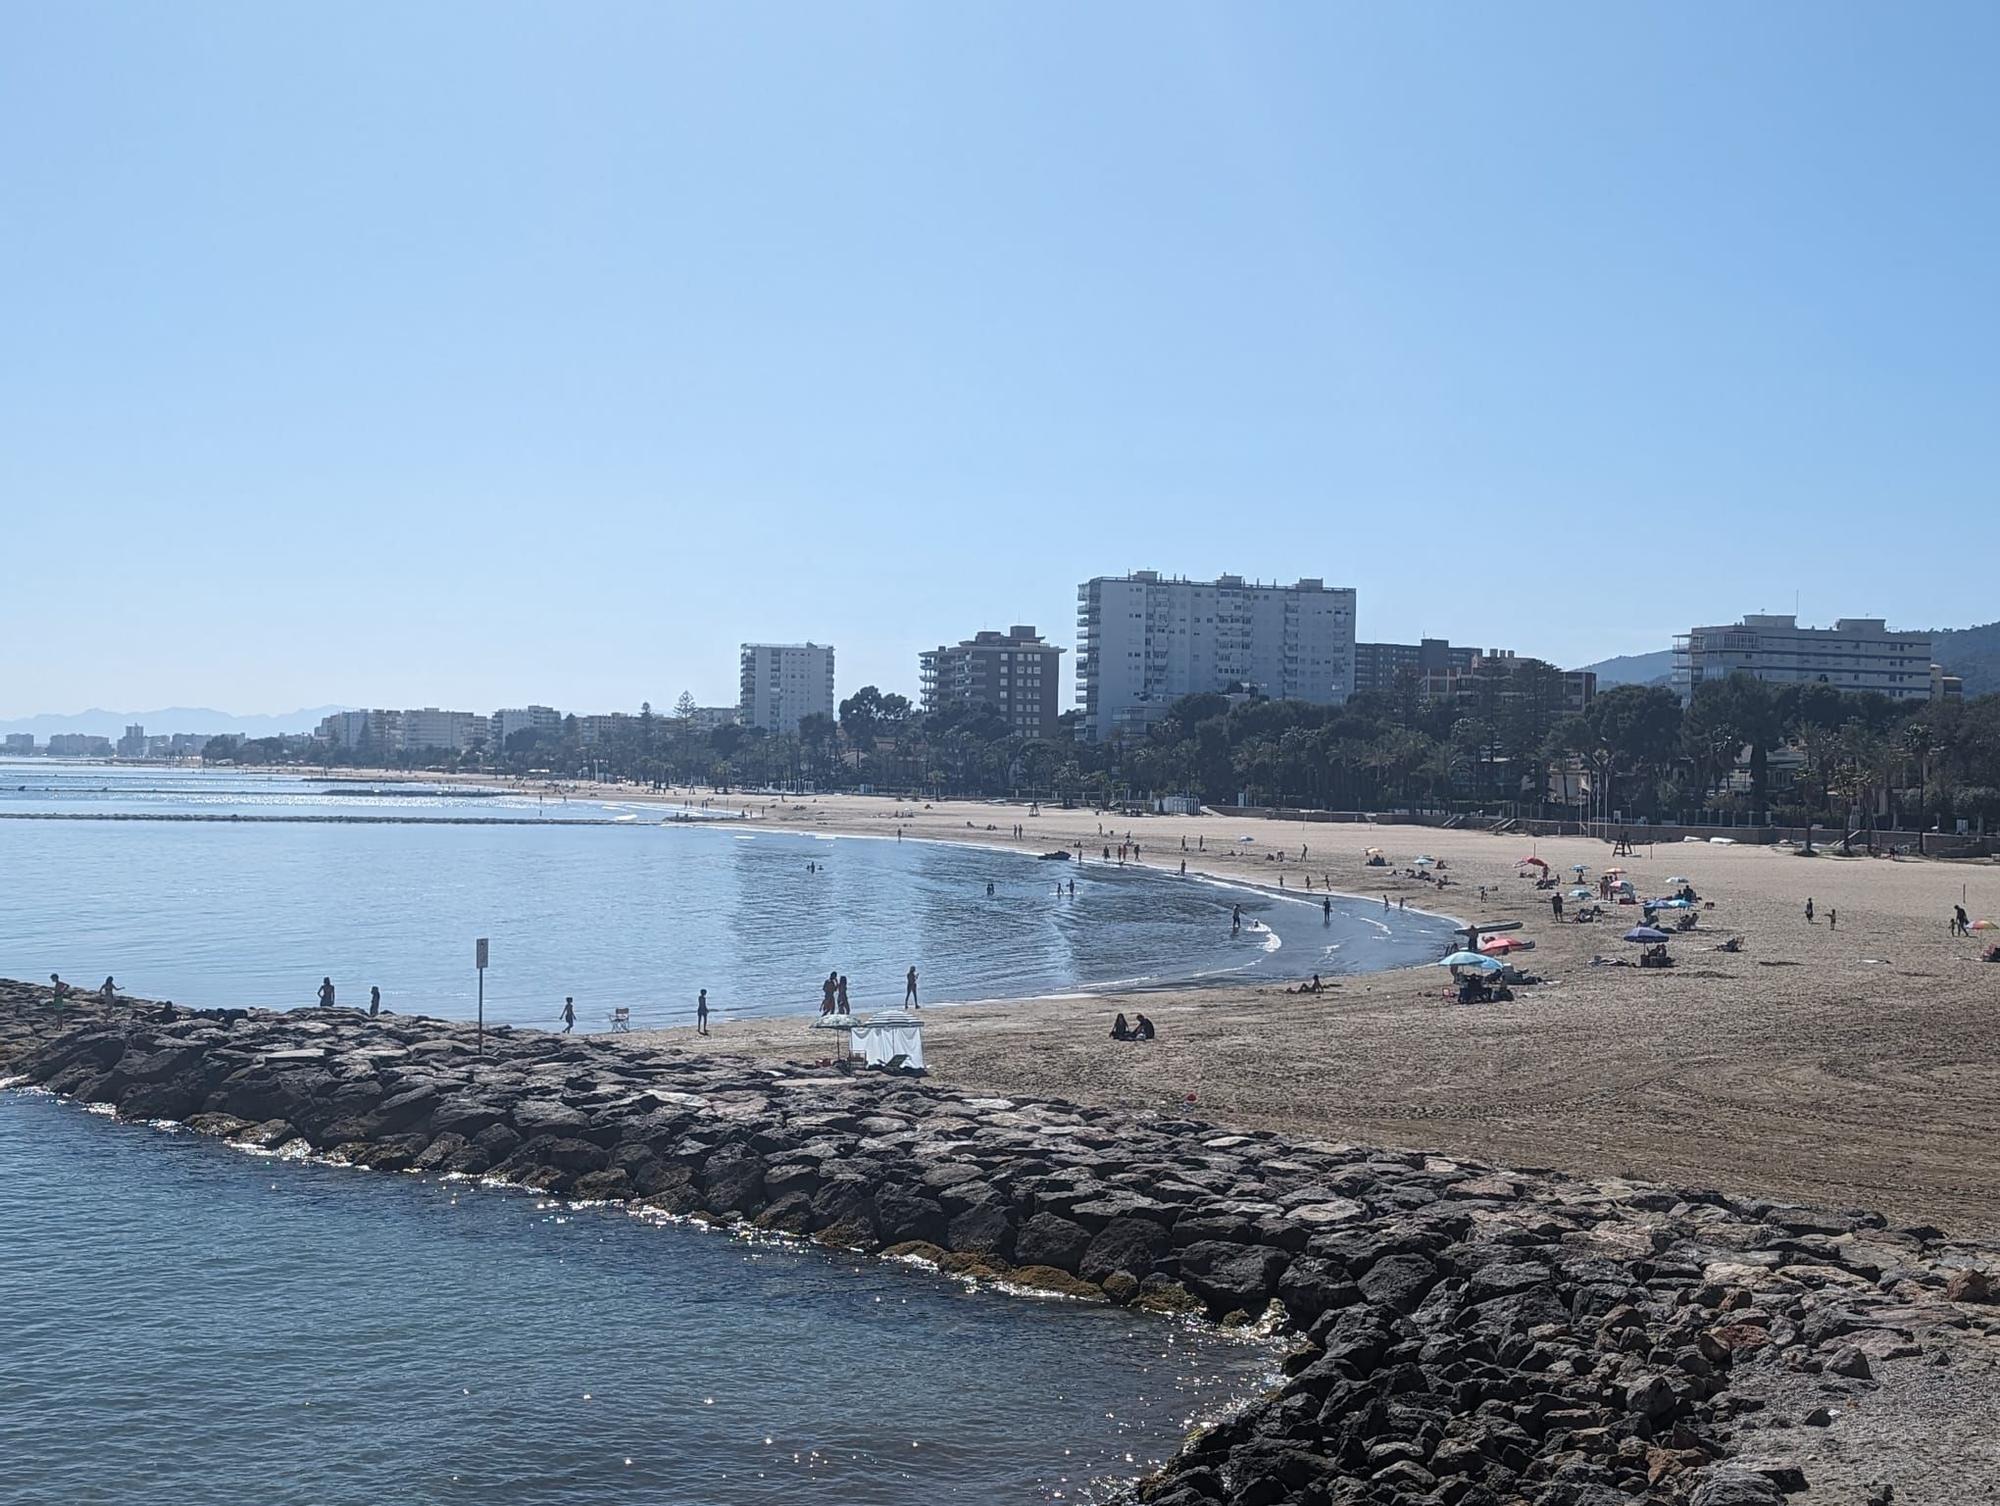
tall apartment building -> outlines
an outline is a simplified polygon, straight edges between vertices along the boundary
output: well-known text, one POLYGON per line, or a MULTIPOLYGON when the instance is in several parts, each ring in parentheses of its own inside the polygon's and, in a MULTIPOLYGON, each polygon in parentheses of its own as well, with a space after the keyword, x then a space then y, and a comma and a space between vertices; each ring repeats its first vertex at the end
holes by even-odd
POLYGON ((488 719, 481 714, 428 707, 401 712, 402 730, 401 748, 411 751, 432 749, 460 752, 484 746, 488 735, 488 719))
POLYGON ((0 744, 0 751, 10 754, 32 754, 35 750, 35 739, 33 733, 10 733, 4 735, 4 742, 0 744))
POLYGON ((1161 577, 1156 571, 1138 571, 1124 577, 1095 577, 1078 587, 1077 703, 1083 713, 1080 735, 1094 742, 1141 731, 1181 696, 1239 686, 1271 698, 1340 704, 1353 687, 1355 592, 1308 578, 1289 586, 1253 584, 1230 574, 1208 583, 1161 577))
POLYGON ((1018 733, 1044 738, 1056 736, 1059 714, 1058 685, 1062 648, 1043 641, 1033 625, 1014 625, 1006 632, 982 631, 954 646, 944 646, 920 653, 921 704, 927 713, 950 705, 987 704, 1018 733))
POLYGON ((1760 680, 1777 684, 1822 683, 1844 692, 1873 691, 1897 700, 1927 700, 1933 693, 1931 640, 1928 634, 1889 632, 1883 619, 1838 619, 1832 628, 1799 627, 1795 616, 1752 614, 1735 624, 1697 627, 1676 638, 1674 649, 1674 688, 1685 702, 1699 685, 1743 671, 1760 680))
POLYGON ((774 733, 794 733, 803 717, 815 714, 834 716, 834 648, 809 642, 801 644, 743 644, 740 653, 740 716, 744 723, 774 733))
POLYGON ((336 713, 322 719, 315 735, 335 746, 350 751, 365 749, 376 754, 433 750, 463 752, 485 745, 488 735, 488 718, 477 713, 422 708, 405 710, 379 709, 336 713))
MULTIPOLYGON (((1466 672, 1483 652, 1476 648, 1451 645, 1448 640, 1424 638, 1415 644, 1381 643, 1356 643, 1354 651, 1353 693, 1393 690, 1407 676, 1422 680, 1437 673, 1449 671, 1466 672)), ((1485 655, 1497 657, 1508 651, 1488 650, 1485 655)))
POLYGON ((557 710, 546 706, 531 705, 523 708, 503 708, 495 711, 489 719, 489 746, 496 751, 504 751, 508 737, 524 731, 547 732, 560 732, 563 717, 557 710))
POLYGON ((139 759, 147 756, 148 746, 143 724, 128 724, 116 745, 116 754, 122 758, 139 759))

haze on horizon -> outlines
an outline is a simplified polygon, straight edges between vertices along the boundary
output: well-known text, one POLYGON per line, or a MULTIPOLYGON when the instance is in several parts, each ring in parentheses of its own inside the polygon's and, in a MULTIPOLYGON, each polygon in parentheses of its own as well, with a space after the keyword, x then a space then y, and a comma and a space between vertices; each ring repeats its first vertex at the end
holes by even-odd
POLYGON ((1986 81, 2000 14, 1980 5, 1719 8, 1240 6, 696 8, 363 3, 320 12, 196 1, 172 8, 89 3, 15 9, 0 56, 7 359, 0 361, 0 529, 12 565, 0 714, 186 704, 265 712, 321 703, 601 709, 734 700, 738 642, 811 638, 838 646, 840 693, 869 682, 914 693, 919 648, 1019 621, 1072 645, 1076 582, 1137 567, 1355 585, 1364 639, 1442 635, 1574 663, 1663 647, 1675 630, 1757 609, 1951 627, 2000 616, 1966 553, 1992 509, 1998 129, 1986 81))

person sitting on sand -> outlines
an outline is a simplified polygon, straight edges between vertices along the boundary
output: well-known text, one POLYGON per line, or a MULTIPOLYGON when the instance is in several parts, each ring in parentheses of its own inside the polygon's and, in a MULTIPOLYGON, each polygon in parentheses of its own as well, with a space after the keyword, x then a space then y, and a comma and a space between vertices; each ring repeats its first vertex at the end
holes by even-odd
POLYGON ((1109 1037, 1114 1040, 1125 1041, 1132 1039, 1132 1032, 1124 1014, 1121 1012, 1116 1015, 1109 1037))
POLYGON ((1142 1013, 1137 1015, 1132 1038, 1136 1041, 1149 1041, 1155 1038, 1156 1032, 1154 1024, 1142 1013))

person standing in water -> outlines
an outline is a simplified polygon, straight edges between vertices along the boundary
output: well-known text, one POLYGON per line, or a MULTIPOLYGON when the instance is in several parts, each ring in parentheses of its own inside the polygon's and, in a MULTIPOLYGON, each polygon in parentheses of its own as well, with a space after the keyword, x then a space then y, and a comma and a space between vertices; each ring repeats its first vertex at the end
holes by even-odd
POLYGON ((567 1034, 572 1032, 576 1016, 573 997, 566 996, 565 1003, 560 1015, 564 1027, 562 1033, 567 1034))
POLYGON ((921 1007, 918 1001, 918 970, 915 965, 911 965, 906 974, 906 991, 904 1001, 905 1007, 916 1008, 921 1007))
POLYGON ((707 990, 703 988, 699 992, 696 1010, 698 1035, 705 1036, 709 1034, 708 1025, 709 1010, 707 990))
POLYGON ((1322 899, 1322 905, 1323 917, 1326 922, 1330 924, 1331 912, 1331 901, 1329 896, 1322 899))
POLYGON ((1236 904, 1232 908, 1231 934, 1233 938, 1240 933, 1242 917, 1240 904, 1236 904))

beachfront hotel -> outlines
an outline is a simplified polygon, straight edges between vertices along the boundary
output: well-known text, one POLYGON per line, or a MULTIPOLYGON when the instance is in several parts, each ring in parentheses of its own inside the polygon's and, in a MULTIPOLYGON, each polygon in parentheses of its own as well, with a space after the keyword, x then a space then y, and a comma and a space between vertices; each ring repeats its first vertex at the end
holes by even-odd
POLYGON ((1927 632, 1891 632, 1883 619, 1841 618, 1830 628, 1799 627, 1794 615, 1750 614, 1734 625, 1696 627, 1675 640, 1673 685, 1683 702, 1701 685, 1742 671, 1761 681, 1780 684, 1821 683, 1843 692, 1877 692, 1895 700, 1927 700, 1933 695, 1932 642, 1927 632))
POLYGON ((989 705, 1016 732, 1045 739, 1056 735, 1059 712, 1058 682, 1062 649, 1043 640, 1033 625, 1013 625, 1007 632, 981 631, 956 645, 945 645, 919 654, 922 707, 928 714, 952 705, 989 705))
POLYGON ((1077 704, 1083 713, 1078 736, 1094 743, 1141 732, 1182 695, 1239 688, 1272 698, 1335 704, 1345 701, 1353 688, 1355 592, 1310 577, 1289 585, 1251 583, 1231 574, 1207 582, 1165 577, 1144 569, 1122 577, 1096 577, 1078 586, 1077 704))
POLYGON ((773 733, 795 733, 803 716, 818 714, 832 717, 835 713, 834 688, 834 648, 809 642, 801 644, 743 644, 740 653, 740 716, 743 723, 773 733))

